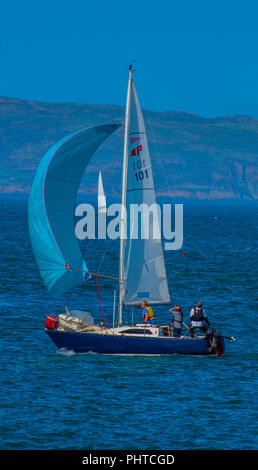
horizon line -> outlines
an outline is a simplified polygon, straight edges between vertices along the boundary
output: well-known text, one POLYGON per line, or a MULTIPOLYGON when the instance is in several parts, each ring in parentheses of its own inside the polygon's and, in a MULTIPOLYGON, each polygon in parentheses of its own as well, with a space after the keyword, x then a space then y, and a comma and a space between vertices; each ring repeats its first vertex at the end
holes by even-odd
MULTIPOLYGON (((7 100, 14 101, 18 101, 37 104, 42 105, 72 105, 81 106, 104 107, 108 107, 117 108, 125 111, 125 106, 115 104, 107 103, 81 103, 73 101, 44 101, 32 99, 22 98, 15 96, 10 96, 0 95, 0 103, 4 100, 9 101, 7 100)), ((200 119, 207 120, 224 119, 228 118, 239 117, 253 119, 258 120, 258 117, 250 114, 231 114, 208 116, 202 116, 196 113, 191 111, 179 110, 178 109, 162 111, 156 111, 144 108, 143 107, 143 111, 146 112, 156 114, 170 114, 168 113, 183 114, 190 115, 194 117, 198 117, 200 119)))

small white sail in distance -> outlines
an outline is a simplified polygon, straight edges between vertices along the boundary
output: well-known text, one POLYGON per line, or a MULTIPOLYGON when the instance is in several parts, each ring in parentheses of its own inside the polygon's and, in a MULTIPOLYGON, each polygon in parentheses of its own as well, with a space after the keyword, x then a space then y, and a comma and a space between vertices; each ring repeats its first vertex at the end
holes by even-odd
POLYGON ((102 177, 101 170, 99 171, 98 184, 98 212, 102 213, 106 213, 107 212, 106 201, 106 197, 104 191, 102 177))

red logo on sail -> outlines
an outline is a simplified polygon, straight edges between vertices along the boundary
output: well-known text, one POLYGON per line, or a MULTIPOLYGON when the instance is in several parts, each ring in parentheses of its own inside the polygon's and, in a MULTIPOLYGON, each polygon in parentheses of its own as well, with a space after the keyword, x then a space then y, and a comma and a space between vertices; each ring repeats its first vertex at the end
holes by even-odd
POLYGON ((132 144, 141 139, 143 138, 141 137, 133 137, 131 138, 130 139, 130 143, 132 144))
POLYGON ((135 148, 131 150, 131 156, 139 156, 139 155, 142 150, 142 145, 140 145, 135 148))

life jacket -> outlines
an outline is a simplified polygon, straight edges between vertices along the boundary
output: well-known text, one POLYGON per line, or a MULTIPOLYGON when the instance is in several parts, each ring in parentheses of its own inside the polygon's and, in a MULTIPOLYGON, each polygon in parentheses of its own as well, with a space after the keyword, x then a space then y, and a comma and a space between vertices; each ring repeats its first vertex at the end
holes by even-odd
POLYGON ((203 321, 205 317, 203 315, 203 311, 202 307, 195 307, 194 311, 194 315, 191 316, 191 321, 194 321, 199 322, 203 321))
MULTIPOLYGON (((154 320, 155 318, 154 312, 153 311, 151 307, 147 306, 145 307, 143 307, 147 309, 148 313, 148 320, 154 320)), ((143 317, 145 316, 143 312, 143 317)))

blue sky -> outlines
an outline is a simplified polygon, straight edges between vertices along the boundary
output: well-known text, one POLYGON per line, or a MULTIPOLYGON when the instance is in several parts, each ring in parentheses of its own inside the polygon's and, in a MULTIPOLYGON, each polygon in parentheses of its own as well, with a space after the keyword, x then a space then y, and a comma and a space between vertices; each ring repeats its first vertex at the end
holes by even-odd
POLYGON ((1 60, 0 95, 47 102, 67 102, 125 105, 129 61, 136 59, 136 71, 135 78, 142 107, 153 111, 179 110, 191 112, 204 116, 213 116, 235 114, 246 114, 258 117, 258 1, 205 0, 158 0, 133 0, 127 1, 119 0, 62 0, 26 1, 10 0, 1 4, 0 23, 0 46, 1 60))

